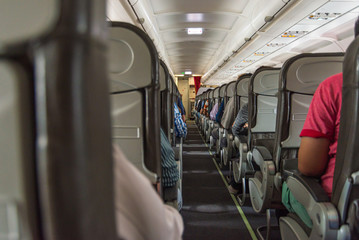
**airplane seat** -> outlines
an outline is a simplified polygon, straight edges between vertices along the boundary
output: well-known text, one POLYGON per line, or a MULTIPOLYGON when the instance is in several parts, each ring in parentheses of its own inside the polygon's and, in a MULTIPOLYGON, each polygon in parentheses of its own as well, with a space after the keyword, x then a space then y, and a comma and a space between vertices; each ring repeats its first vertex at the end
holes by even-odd
MULTIPOLYGON (((210 149, 213 149, 214 145, 214 140, 212 136, 212 133, 213 129, 218 128, 219 126, 215 119, 214 120, 210 120, 210 123, 208 131, 208 137, 210 145, 210 149)), ((219 105, 220 104, 219 97, 219 93, 220 87, 218 87, 213 90, 213 97, 214 105, 217 104, 219 105)))
POLYGON ((1 163, 0 178, 0 235, 5 239, 11 239, 12 236, 21 236, 31 239, 35 239, 40 233, 38 227, 38 213, 35 211, 36 207, 36 168, 34 144, 34 115, 32 103, 33 97, 31 92, 33 79, 32 78, 33 73, 29 66, 24 65, 15 60, 7 59, 4 55, 0 55, 0 100, 1 104, 0 117, 0 123, 2 127, 0 134, 0 165, 1 163))
MULTIPOLYGON (((216 142, 216 155, 220 157, 220 160, 222 160, 222 158, 220 156, 221 152, 220 144, 222 140, 224 131, 220 123, 218 123, 218 138, 216 142)), ((224 102, 224 106, 223 109, 227 108, 226 107, 227 100, 225 97, 225 93, 227 84, 224 84, 220 86, 219 95, 219 105, 223 102, 224 102)), ((222 167, 222 163, 220 162, 220 167, 222 167)), ((222 115, 223 117, 223 112, 222 115)))
POLYGON ((146 175, 153 184, 159 184, 161 176, 160 132, 160 123, 159 92, 160 88, 159 75, 159 61, 157 52, 152 42, 144 32, 138 28, 130 24, 121 22, 112 22, 109 29, 110 35, 109 44, 110 48, 109 53, 109 74, 111 82, 111 90, 113 142, 119 145, 128 159, 141 171, 146 175))
POLYGON ((256 171, 254 176, 249 178, 249 190, 252 206, 255 211, 263 213, 269 208, 276 207, 280 202, 280 194, 274 191, 273 184, 275 171, 273 159, 274 133, 275 133, 277 106, 277 99, 279 76, 280 69, 276 68, 261 67, 252 75, 250 84, 249 85, 249 116, 248 123, 249 127, 248 134, 249 161, 256 164, 260 169, 256 171))
POLYGON ((274 154, 276 173, 275 180, 275 188, 281 192, 282 181, 285 180, 289 188, 297 200, 302 203, 304 207, 310 208, 313 213, 313 218, 318 218, 313 223, 314 229, 308 235, 308 230, 302 227, 304 223, 297 217, 293 217, 293 214, 280 218, 280 229, 282 237, 286 238, 290 235, 294 239, 308 239, 313 237, 317 238, 324 228, 325 224, 331 224, 332 215, 335 219, 335 209, 331 206, 327 204, 328 200, 328 196, 321 187, 318 181, 298 174, 297 167, 298 162, 297 158, 297 154, 300 144, 300 139, 299 135, 303 127, 310 104, 314 93, 318 85, 328 77, 342 71, 343 53, 318 53, 312 54, 304 53, 296 56, 286 61, 282 68, 280 79, 277 123, 276 130, 277 134, 275 143, 274 154), (304 186, 312 186, 316 190, 311 192, 306 191, 304 186), (320 225, 317 221, 323 221, 320 225), (298 192, 301 196, 297 198, 298 192))
MULTIPOLYGON (((239 201, 241 205, 244 204, 246 197, 246 193, 247 189, 246 185, 245 172, 251 169, 247 161, 247 156, 248 146, 247 144, 248 140, 247 136, 235 136, 234 140, 234 144, 239 154, 239 158, 233 161, 232 168, 234 180, 238 183, 242 181, 243 190, 242 197, 239 201)), ((248 103, 248 91, 251 74, 246 74, 241 77, 240 81, 237 82, 236 89, 236 97, 237 95, 236 103, 236 107, 239 111, 241 107, 248 103)))
MULTIPOLYGON (((230 101, 234 101, 234 106, 232 110, 231 116, 229 116, 230 121, 228 122, 231 123, 227 126, 223 126, 223 132, 224 130, 223 137, 226 139, 227 145, 221 149, 222 153, 221 154, 222 158, 223 158, 221 162, 223 162, 224 166, 227 166, 229 162, 229 167, 231 170, 232 166, 232 161, 231 163, 232 157, 232 146, 234 138, 231 130, 232 124, 236 116, 235 113, 235 93, 237 81, 232 81, 227 85, 226 90, 226 97, 228 98, 228 102, 230 101)), ((230 174, 232 174, 232 171, 230 171, 230 174)))
POLYGON ((215 104, 215 101, 213 97, 214 91, 215 90, 212 90, 209 97, 210 101, 209 104, 208 113, 207 122, 207 126, 205 132, 205 142, 208 143, 209 143, 210 139, 210 134, 212 128, 213 130, 213 122, 210 117, 210 113, 212 110, 215 104))
POLYGON ((0 121, 1 125, 0 138, 0 184, 0 238, 7 239, 21 238, 34 239, 40 238, 40 229, 39 214, 36 210, 37 206, 36 185, 35 130, 35 113, 33 107, 34 69, 25 53, 29 50, 28 43, 49 35, 54 31, 60 14, 57 8, 58 0, 51 1, 29 1, 21 3, 14 1, 1 1, 0 6, 0 43, 1 47, 0 54, 0 121))
POLYGON ((0 239, 47 239, 51 238, 66 239, 72 238, 83 239, 95 238, 101 235, 108 239, 115 239, 116 233, 113 185, 113 175, 110 133, 109 111, 107 81, 99 83, 98 79, 106 79, 105 54, 103 50, 106 44, 104 36, 106 31, 105 3, 98 1, 73 1, 41 0, 24 2, 14 1, 0 1, 0 8, 0 96, 1 100, 0 115, 1 128, 0 133, 0 183, 0 239), (108 103, 103 107, 87 108, 80 112, 69 112, 75 101, 79 106, 92 105, 95 101, 85 98, 93 93, 98 104, 108 103), (97 133, 105 139, 101 142, 88 136, 97 133), (81 121, 84 131, 73 128, 81 121), (91 128, 95 116, 105 116, 96 118, 98 125, 91 128), (79 21, 88 23, 79 30, 79 21), (87 88, 74 89, 74 83, 87 88), (97 216, 89 222, 89 216, 97 216), (82 18, 75 18, 79 13, 82 18), (73 64, 79 67, 74 70, 73 64), (98 9, 93 12, 88 9, 98 9), (96 132, 100 127, 102 132, 96 132), (86 155, 88 161, 83 161, 86 155), (88 196, 102 196, 92 198, 88 196))
MULTIPOLYGON (((170 104, 170 93, 169 88, 170 84, 169 83, 170 79, 168 69, 165 63, 160 59, 160 102, 161 108, 160 106, 161 112, 161 127, 169 140, 171 136, 170 129, 170 124, 171 120, 170 118, 173 108, 170 104)), ((181 177, 177 182, 177 184, 171 187, 166 187, 162 186, 163 192, 163 199, 165 203, 173 206, 178 210, 178 201, 177 203, 178 195, 178 189, 181 184, 181 177)), ((180 164, 180 156, 179 149, 174 148, 175 158, 178 165, 180 164)))
POLYGON ((161 113, 161 127, 164 131, 165 132, 168 139, 172 138, 171 137, 171 124, 170 126, 171 120, 171 111, 173 111, 173 107, 169 104, 171 103, 170 98, 170 89, 169 91, 170 83, 170 78, 169 74, 168 69, 165 63, 161 60, 160 63, 160 91, 161 113))

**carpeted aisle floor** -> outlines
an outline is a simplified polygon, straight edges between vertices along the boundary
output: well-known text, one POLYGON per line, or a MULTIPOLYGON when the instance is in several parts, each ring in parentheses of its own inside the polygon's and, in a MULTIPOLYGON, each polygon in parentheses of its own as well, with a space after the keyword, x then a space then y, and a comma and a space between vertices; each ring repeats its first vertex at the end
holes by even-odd
POLYGON ((208 149, 204 143, 196 125, 192 122, 188 122, 188 135, 183 147, 183 207, 181 213, 185 222, 184 240, 219 239, 237 239, 256 239, 255 230, 258 226, 265 224, 265 216, 254 213, 250 206, 242 207, 245 217, 248 221, 246 225, 223 181, 212 159, 213 157, 209 154, 208 149))

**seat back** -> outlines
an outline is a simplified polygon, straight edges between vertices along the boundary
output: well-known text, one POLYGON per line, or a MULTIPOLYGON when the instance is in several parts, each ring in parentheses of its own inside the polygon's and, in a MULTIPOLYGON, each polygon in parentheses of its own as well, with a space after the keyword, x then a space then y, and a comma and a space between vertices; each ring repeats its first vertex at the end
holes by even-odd
MULTIPOLYGON (((171 108, 170 117, 170 127, 171 137, 169 138, 172 145, 175 143, 173 143, 174 127, 174 110, 173 108, 174 104, 173 97, 174 93, 174 89, 173 85, 175 85, 175 83, 172 76, 170 75, 169 87, 170 95, 170 104, 171 108)), ((201 99, 199 98, 198 98, 199 100, 201 99)))
POLYGON ((224 113, 224 117, 230 119, 230 123, 231 122, 229 126, 231 126, 234 120, 235 116, 235 108, 228 109, 226 110, 227 107, 230 107, 227 104, 230 100, 231 99, 233 98, 234 103, 233 106, 235 106, 235 100, 234 102, 236 86, 236 81, 232 81, 226 85, 225 92, 225 97, 226 105, 225 110, 230 114, 226 115, 224 113))
POLYGON ((346 52, 343 67, 343 77, 342 100, 340 120, 340 126, 338 143, 333 184, 332 202, 337 208, 340 215, 341 225, 346 224, 339 229, 347 234, 349 230, 351 235, 346 239, 354 239, 358 237, 359 230, 358 226, 359 218, 358 210, 359 202, 359 163, 358 158, 359 150, 359 117, 358 113, 359 105, 359 64, 358 60, 359 52, 359 38, 357 37, 350 45, 346 52))
POLYGON ((4 239, 11 239, 12 236, 23 236, 29 239, 35 239, 40 236, 38 217, 36 210, 36 175, 34 140, 34 110, 32 106, 33 98, 31 91, 32 89, 32 68, 30 72, 28 67, 14 61, 0 57, 0 100, 1 104, 0 121, 2 127, 0 131, 0 163, 1 165, 0 172, 0 236, 4 239))
POLYGON ((171 104, 170 97, 170 91, 169 89, 171 80, 169 74, 168 69, 165 63, 161 60, 160 63, 160 91, 161 113, 161 126, 165 133, 168 139, 170 139, 171 119, 171 111, 173 111, 173 107, 169 104, 171 104))
MULTIPOLYGON (((255 71, 251 78, 249 86, 249 93, 248 121, 249 129, 248 140, 250 148, 251 149, 253 142, 259 139, 274 139, 274 135, 276 123, 277 97, 278 88, 279 76, 280 69, 276 68, 262 67, 255 71)), ((273 146, 270 143, 267 150, 272 151, 273 146)))
POLYGON ((144 32, 138 28, 128 23, 112 22, 110 29, 110 44, 109 73, 111 84, 112 118, 113 134, 113 142, 118 144, 122 148, 125 155, 129 160, 149 178, 152 183, 156 183, 161 176, 160 151, 160 126, 159 91, 160 87, 159 78, 159 62, 157 52, 152 42, 144 32))
POLYGON ((246 103, 248 103, 248 86, 250 78, 252 74, 244 74, 240 76, 239 76, 236 82, 235 89, 235 115, 237 115, 241 107, 246 103))
POLYGON ((222 102, 224 99, 226 105, 225 97, 225 93, 227 84, 224 84, 220 86, 219 95, 220 102, 222 102))
POLYGON ((19 60, 12 57, 14 48, 17 52, 26 51, 26 44, 31 40, 35 40, 50 34, 54 29, 59 17, 58 1, 29 1, 21 3, 14 1, 1 1, 0 6, 0 43, 1 47, 0 62, 0 121, 1 125, 0 136, 0 163, 1 167, 0 174, 0 238, 5 239, 17 238, 36 239, 40 238, 40 226, 37 202, 36 187, 35 128, 35 113, 32 105, 34 101, 33 90, 33 66, 22 63, 24 59, 19 60))
POLYGON ((213 98, 214 96, 215 102, 215 103, 219 103, 219 99, 220 87, 218 87, 214 89, 213 98))
POLYGON ((0 78, 2 106, 0 113, 1 131, 0 163, 2 167, 0 173, 0 239, 81 239, 100 238, 115 239, 116 235, 115 220, 112 154, 111 150, 108 87, 106 77, 105 53, 106 41, 105 3, 100 1, 68 1, 30 0, 25 2, 11 1, 1 1, 0 6, 0 43, 1 47, 0 66, 0 78))
POLYGON ((298 55, 286 61, 283 66, 280 74, 278 106, 275 147, 274 154, 277 170, 280 166, 281 154, 286 155, 285 159, 296 158, 300 143, 300 139, 299 135, 303 127, 314 92, 319 84, 328 77, 342 71, 343 53, 319 53, 311 54, 307 53, 298 55))
POLYGON ((249 75, 245 75, 239 79, 241 81, 237 81, 236 91, 237 97, 237 106, 236 104, 237 112, 238 112, 241 107, 246 103, 248 103, 248 91, 250 80, 251 74, 247 74, 249 75))

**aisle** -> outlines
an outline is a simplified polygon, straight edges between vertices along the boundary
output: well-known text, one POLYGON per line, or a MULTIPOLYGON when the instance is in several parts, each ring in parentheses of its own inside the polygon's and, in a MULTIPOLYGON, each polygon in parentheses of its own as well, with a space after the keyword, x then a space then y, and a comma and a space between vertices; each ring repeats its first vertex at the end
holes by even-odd
POLYGON ((265 224, 265 216, 254 213, 251 207, 243 207, 238 210, 221 177, 198 130, 196 125, 192 122, 188 122, 188 135, 183 148, 183 204, 182 215, 185 223, 184 240, 217 239, 242 239, 256 239, 255 230, 258 226, 265 224), (240 211, 245 213, 241 216, 240 211), (247 226, 244 222, 247 221, 247 226))

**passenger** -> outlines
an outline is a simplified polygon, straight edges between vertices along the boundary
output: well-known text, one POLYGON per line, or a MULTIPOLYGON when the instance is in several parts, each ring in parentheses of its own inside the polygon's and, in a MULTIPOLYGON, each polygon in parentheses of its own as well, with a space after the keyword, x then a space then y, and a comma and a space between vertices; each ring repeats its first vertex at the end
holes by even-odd
POLYGON ((216 115, 218 111, 218 103, 216 103, 213 107, 211 112, 210 113, 210 119, 214 121, 215 121, 216 115))
MULTIPOLYGON (((340 115, 342 100, 342 96, 343 74, 339 73, 328 78, 319 85, 314 95, 300 136, 301 142, 298 154, 298 169, 303 175, 315 177, 320 177, 322 186, 330 198, 332 193, 333 181, 339 131, 340 115)), ((303 205, 298 202, 290 191, 284 182, 282 189, 282 202, 290 212, 295 212, 308 227, 312 228, 312 222, 308 214, 303 205)), ((359 34, 359 17, 356 21, 354 31, 356 38, 359 34)))
POLYGON ((117 232, 121 239, 151 239, 156 240, 161 239, 165 240, 170 239, 176 240, 181 238, 184 227, 181 216, 176 209, 163 203, 160 197, 155 191, 148 179, 135 167, 128 161, 120 149, 114 145, 113 152, 114 161, 115 193, 115 204, 116 212, 117 232))
POLYGON ((186 120, 186 116, 185 118, 186 112, 182 102, 182 93, 180 99, 179 97, 177 103, 182 116, 182 118, 185 123, 186 120))
MULTIPOLYGON (((177 181, 179 180, 179 173, 175 159, 175 155, 172 147, 167 137, 162 128, 161 129, 161 155, 162 177, 162 185, 164 189, 168 188, 172 188, 177 185, 177 181)), ((176 190, 178 190, 177 201, 179 209, 177 210, 181 210, 182 206, 182 200, 181 193, 179 189, 176 190)))
MULTIPOLYGON (((222 100, 221 104, 219 106, 218 111, 216 115, 215 120, 217 123, 221 124, 221 120, 223 115, 224 109, 224 100, 222 100)), ((211 135, 213 140, 212 146, 213 144, 213 147, 216 143, 216 142, 219 138, 219 130, 218 132, 219 128, 217 127, 215 127, 212 131, 211 135)))
POLYGON ((203 105, 200 113, 205 116, 207 115, 208 104, 208 100, 204 101, 203 100, 204 104, 203 105))
POLYGON ((197 118, 199 121, 200 117, 200 113, 202 106, 202 100, 199 100, 198 104, 197 105, 197 110, 196 108, 197 112, 197 118))
POLYGON ((187 127, 181 116, 181 114, 175 102, 174 104, 174 119, 175 133, 176 137, 181 138, 185 138, 187 134, 187 127))
POLYGON ((166 135, 162 129, 161 127, 161 155, 162 177, 162 186, 166 188, 169 188, 175 186, 179 178, 179 173, 175 159, 175 155, 171 145, 166 135))
MULTIPOLYGON (((317 177, 321 177, 321 185, 330 198, 331 197, 337 147, 339 128, 340 114, 342 98, 342 87, 343 81, 342 72, 328 78, 319 85, 313 97, 301 135, 301 142, 298 154, 298 169, 303 175, 317 177)), ((296 200, 285 183, 285 181, 282 188, 282 202, 290 212, 295 212, 308 227, 312 228, 312 222, 303 205, 296 200)))

